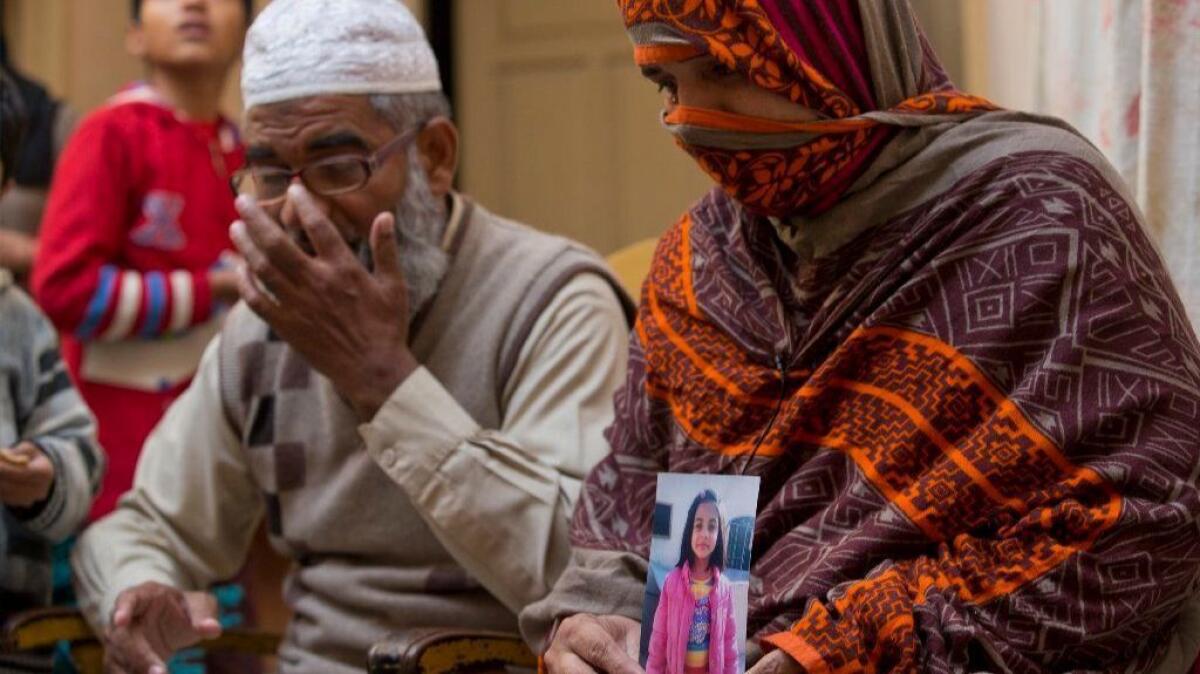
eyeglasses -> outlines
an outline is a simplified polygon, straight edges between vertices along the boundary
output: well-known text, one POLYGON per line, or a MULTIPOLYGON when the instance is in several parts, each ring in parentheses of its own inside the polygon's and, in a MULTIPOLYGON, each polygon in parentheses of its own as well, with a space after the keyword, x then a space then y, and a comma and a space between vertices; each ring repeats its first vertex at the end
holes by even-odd
POLYGON ((369 156, 341 155, 330 157, 313 162, 295 171, 279 167, 265 166, 253 166, 244 168, 234 173, 231 184, 235 193, 251 195, 262 206, 276 205, 283 200, 292 181, 298 177, 308 190, 321 196, 331 196, 351 192, 362 188, 368 183, 372 175, 389 157, 405 147, 425 125, 418 125, 398 135, 380 147, 369 156))

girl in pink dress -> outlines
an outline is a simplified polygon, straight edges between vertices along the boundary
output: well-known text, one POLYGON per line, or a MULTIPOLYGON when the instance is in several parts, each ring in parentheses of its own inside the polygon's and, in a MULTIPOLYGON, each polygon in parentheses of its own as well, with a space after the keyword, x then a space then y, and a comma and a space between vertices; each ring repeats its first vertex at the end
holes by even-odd
POLYGON ((655 614, 646 666, 647 674, 738 674, 737 632, 731 584, 722 574, 725 556, 725 524, 718 497, 712 490, 704 490, 693 500, 687 516, 678 564, 665 579, 655 614))

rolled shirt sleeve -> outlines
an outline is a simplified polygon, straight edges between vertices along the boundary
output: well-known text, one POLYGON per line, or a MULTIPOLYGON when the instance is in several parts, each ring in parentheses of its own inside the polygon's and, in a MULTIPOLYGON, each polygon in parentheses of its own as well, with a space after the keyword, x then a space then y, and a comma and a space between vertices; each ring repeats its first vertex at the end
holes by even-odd
POLYGON ((222 409, 219 381, 218 354, 221 338, 217 338, 207 347, 193 383, 172 406, 144 444, 132 489, 122 497, 116 510, 87 529, 81 537, 72 558, 75 585, 82 610, 95 628, 106 626, 118 595, 126 589, 151 580, 186 590, 196 590, 233 575, 242 564, 255 529, 262 516, 263 505, 238 440, 222 409))
MULTIPOLYGON (((9 349, 8 366, 17 368, 8 374, 16 416, 21 421, 17 440, 31 442, 48 456, 54 467, 54 479, 45 500, 29 508, 9 508, 13 515, 29 533, 48 541, 57 542, 66 539, 82 524, 99 487, 106 464, 105 455, 97 442, 95 420, 70 379, 60 353, 57 336, 50 322, 23 292, 7 285, 12 281, 5 275, 0 282, 0 347, 9 349)), ((0 386, 7 377, 0 371, 0 386)))

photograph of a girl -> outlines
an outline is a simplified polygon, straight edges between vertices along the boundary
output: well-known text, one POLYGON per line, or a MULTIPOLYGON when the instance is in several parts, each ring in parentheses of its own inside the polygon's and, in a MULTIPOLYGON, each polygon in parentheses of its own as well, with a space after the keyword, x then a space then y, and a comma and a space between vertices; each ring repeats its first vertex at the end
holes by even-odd
MULTIPOLYGON (((748 538, 745 542, 745 553, 733 553, 729 546, 729 525, 719 493, 708 487, 697 491, 694 485, 689 492, 694 495, 678 530, 677 559, 661 584, 653 614, 653 622, 644 664, 647 674, 739 674, 742 648, 737 617, 737 606, 743 607, 741 621, 744 626, 744 595, 738 602, 728 570, 730 555, 748 554, 748 538)), ((676 507, 682 508, 687 502, 666 503, 660 498, 658 509, 676 507)), ((651 594, 656 585, 652 579, 647 588, 647 611, 653 599, 651 594)), ((663 543, 674 542, 675 536, 668 530, 663 543)), ((656 522, 656 535, 662 536, 661 527, 670 525, 656 522)), ((687 478, 713 477, 715 476, 659 476, 687 478)), ((662 519, 663 511, 656 509, 656 519, 662 519)), ((660 497, 663 491, 663 484, 660 478, 660 497)))

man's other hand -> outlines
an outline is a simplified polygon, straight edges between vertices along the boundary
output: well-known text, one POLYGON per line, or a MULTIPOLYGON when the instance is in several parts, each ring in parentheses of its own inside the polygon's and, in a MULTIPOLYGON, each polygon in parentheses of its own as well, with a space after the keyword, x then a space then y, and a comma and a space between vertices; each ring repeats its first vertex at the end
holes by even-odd
POLYGON ((215 638, 221 634, 215 597, 205 592, 185 592, 156 582, 147 582, 124 591, 118 597, 105 636, 105 671, 114 674, 166 674, 166 663, 175 651, 192 646, 202 640, 215 638))

